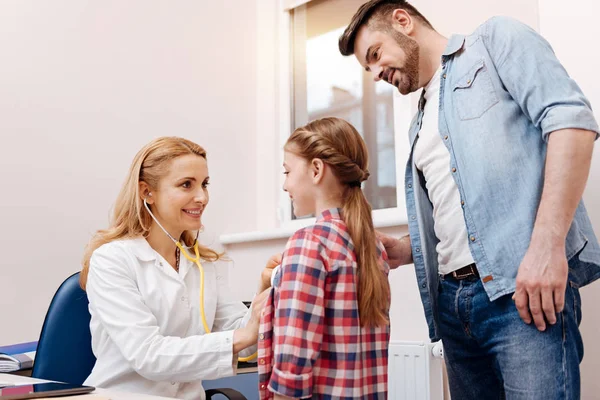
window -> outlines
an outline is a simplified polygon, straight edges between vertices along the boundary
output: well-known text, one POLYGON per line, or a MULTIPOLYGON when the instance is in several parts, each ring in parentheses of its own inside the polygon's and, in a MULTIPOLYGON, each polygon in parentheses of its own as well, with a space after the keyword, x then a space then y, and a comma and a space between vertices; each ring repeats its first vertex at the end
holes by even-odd
POLYGON ((374 210, 392 209, 398 207, 394 118, 394 88, 385 82, 375 83, 371 75, 363 69, 354 57, 345 57, 340 54, 338 48, 338 39, 356 11, 364 1, 356 0, 314 0, 290 10, 291 68, 291 131, 315 119, 327 116, 334 116, 342 118, 353 124, 365 140, 369 151, 369 169, 371 176, 363 185, 363 189, 374 210))

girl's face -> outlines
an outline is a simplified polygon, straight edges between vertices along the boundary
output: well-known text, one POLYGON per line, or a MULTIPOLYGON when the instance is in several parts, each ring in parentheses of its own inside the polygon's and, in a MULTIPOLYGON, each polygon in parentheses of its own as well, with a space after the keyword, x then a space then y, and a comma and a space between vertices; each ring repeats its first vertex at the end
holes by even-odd
POLYGON ((308 161, 289 151, 284 151, 284 173, 286 176, 283 188, 289 195, 292 200, 294 215, 298 217, 315 214, 316 201, 315 203, 316 187, 313 177, 313 171, 308 161))
POLYGON ((155 216, 168 232, 180 236, 185 230, 194 231, 201 229, 201 219, 203 212, 209 201, 209 196, 207 187, 209 183, 208 169, 206 159, 200 156, 190 154, 172 160, 166 175, 159 181, 158 188, 152 191, 152 196, 147 197, 149 203, 155 216))

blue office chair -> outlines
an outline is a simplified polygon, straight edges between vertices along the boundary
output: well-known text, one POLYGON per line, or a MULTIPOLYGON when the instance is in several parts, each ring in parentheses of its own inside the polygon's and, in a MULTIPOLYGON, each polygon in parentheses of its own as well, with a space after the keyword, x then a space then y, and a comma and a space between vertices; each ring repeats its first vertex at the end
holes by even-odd
POLYGON ((54 295, 45 318, 39 340, 32 372, 32 377, 48 380, 66 382, 76 384, 82 384, 91 372, 96 360, 91 348, 91 336, 89 326, 91 317, 88 310, 88 300, 86 294, 79 285, 79 273, 75 273, 65 280, 60 286, 54 295))
MULTIPOLYGON (((82 384, 91 372, 96 360, 91 348, 90 319, 87 294, 79 285, 79 272, 67 278, 59 287, 52 300, 45 318, 39 340, 31 376, 35 378, 77 384, 82 384)), ((214 395, 221 395, 233 400, 248 400, 241 393, 231 389, 211 389, 206 391, 206 396, 208 400, 214 395)))

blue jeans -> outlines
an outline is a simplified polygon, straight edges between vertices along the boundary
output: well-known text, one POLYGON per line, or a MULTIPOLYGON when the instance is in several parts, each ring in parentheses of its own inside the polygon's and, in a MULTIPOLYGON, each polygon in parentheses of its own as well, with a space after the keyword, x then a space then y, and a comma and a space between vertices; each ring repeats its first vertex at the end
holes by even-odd
POLYGON ((578 289, 569 281, 567 285, 564 310, 559 314, 555 325, 548 325, 545 332, 538 331, 534 324, 526 325, 520 317, 510 294, 490 302, 479 278, 470 278, 459 281, 452 278, 444 278, 440 280, 439 293, 440 330, 444 349, 452 400, 523 399, 580 399, 580 374, 579 365, 583 357, 583 344, 579 329, 581 318, 581 300, 578 289))

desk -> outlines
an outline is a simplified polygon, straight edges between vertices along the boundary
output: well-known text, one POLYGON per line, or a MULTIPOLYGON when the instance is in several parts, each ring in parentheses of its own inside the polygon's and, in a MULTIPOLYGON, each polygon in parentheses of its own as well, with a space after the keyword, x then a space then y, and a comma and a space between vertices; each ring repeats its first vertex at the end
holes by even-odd
MULTIPOLYGON (((111 400, 172 400, 172 398, 161 397, 141 394, 136 394, 103 389, 100 388, 91 393, 107 397, 111 400)), ((10 374, 0 373, 0 381, 7 382, 13 382, 16 384, 26 384, 46 382, 48 381, 27 377, 10 374)), ((86 399, 85 395, 81 396, 71 396, 74 400, 79 398, 86 399)))

